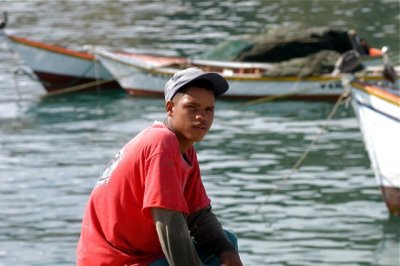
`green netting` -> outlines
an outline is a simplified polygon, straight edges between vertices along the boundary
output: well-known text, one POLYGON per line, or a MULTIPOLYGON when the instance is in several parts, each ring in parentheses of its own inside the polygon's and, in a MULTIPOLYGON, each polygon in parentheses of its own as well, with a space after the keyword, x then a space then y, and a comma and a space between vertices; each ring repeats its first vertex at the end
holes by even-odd
POLYGON ((228 61, 232 61, 236 59, 238 55, 252 47, 253 43, 249 40, 244 39, 242 40, 231 40, 223 42, 218 45, 214 48, 199 55, 195 58, 209 60, 228 61))

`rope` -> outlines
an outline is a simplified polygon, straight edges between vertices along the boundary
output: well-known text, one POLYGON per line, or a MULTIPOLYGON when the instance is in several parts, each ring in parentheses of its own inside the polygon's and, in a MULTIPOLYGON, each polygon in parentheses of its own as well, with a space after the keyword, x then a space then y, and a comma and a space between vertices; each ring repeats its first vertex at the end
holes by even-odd
POLYGON ((74 86, 62 89, 57 90, 57 91, 49 92, 45 95, 47 96, 50 96, 59 95, 71 92, 75 92, 81 90, 97 85, 99 85, 115 80, 114 78, 110 79, 102 80, 97 80, 74 86))
MULTIPOLYGON (((288 176, 284 179, 282 183, 285 184, 299 168, 311 151, 315 144, 320 138, 325 131, 328 126, 331 119, 333 118, 339 107, 345 100, 348 96, 350 92, 349 88, 345 88, 333 107, 325 121, 320 130, 315 136, 311 142, 296 162, 292 168, 291 171, 288 176)), ((276 187, 273 191, 272 190, 265 200, 262 201, 260 205, 259 204, 255 211, 257 214, 262 206, 275 194, 280 190, 280 187, 276 187)))
POLYGON ((55 86, 54 85, 65 87, 68 87, 73 86, 85 78, 85 75, 90 72, 93 67, 92 63, 91 65, 88 66, 80 75, 73 79, 67 82, 57 82, 55 81, 49 82, 42 80, 40 80, 36 78, 36 80, 39 80, 39 82, 44 84, 46 86, 51 85, 55 86))
POLYGON ((48 92, 46 96, 53 96, 83 90, 90 87, 97 86, 97 88, 101 85, 109 82, 116 81, 119 79, 123 78, 128 77, 136 73, 136 71, 134 71, 118 76, 114 76, 110 78, 106 79, 99 80, 97 79, 93 81, 78 85, 62 89, 58 89, 57 91, 48 92))

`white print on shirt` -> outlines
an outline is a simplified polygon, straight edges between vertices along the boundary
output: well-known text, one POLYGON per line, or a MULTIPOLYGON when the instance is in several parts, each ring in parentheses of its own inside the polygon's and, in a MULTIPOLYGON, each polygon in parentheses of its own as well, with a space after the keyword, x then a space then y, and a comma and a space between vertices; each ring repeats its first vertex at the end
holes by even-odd
POLYGON ((96 184, 96 186, 107 184, 113 172, 118 165, 121 160, 122 159, 124 154, 124 150, 123 149, 119 151, 108 164, 106 168, 102 174, 99 178, 96 184))

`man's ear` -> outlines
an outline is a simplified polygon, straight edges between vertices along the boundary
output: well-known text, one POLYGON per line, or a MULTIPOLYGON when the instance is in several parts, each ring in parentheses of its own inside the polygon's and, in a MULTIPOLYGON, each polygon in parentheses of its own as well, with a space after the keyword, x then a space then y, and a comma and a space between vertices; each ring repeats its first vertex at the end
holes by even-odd
POLYGON ((171 102, 170 100, 165 103, 165 108, 168 116, 170 117, 172 116, 174 104, 172 100, 171 102))

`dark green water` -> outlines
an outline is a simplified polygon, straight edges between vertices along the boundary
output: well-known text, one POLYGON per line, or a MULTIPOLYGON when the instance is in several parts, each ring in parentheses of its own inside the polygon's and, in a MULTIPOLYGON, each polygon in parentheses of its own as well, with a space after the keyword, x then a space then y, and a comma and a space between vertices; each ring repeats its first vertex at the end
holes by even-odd
MULTIPOLYGON (((298 170, 292 174, 292 167, 323 126, 334 103, 281 101, 240 108, 240 102, 219 101, 217 107, 216 118, 212 130, 203 142, 196 144, 205 184, 213 203, 215 211, 224 225, 238 233, 241 256, 246 265, 399 265, 400 219, 389 216, 376 185, 362 141, 357 122, 351 109, 342 106, 310 154, 298 170)), ((125 142, 154 121, 165 119, 162 99, 131 98, 122 93, 69 95, 45 98, 43 87, 26 77, 18 76, 15 82, 12 71, 17 65, 11 52, 0 41, 0 265, 74 265, 76 241, 79 235, 82 212, 92 187, 109 160, 125 142)), ((9 28, 19 35, 74 47, 86 44, 133 47, 158 50, 173 54, 196 54, 225 39, 244 34, 256 34, 267 28, 285 24, 300 23, 311 26, 322 25, 356 28, 360 34, 378 47, 388 45, 398 54, 399 18, 399 3, 387 1, 102 1, 81 2, 77 1, 3 1, 0 6, 9 10, 9 28)))

